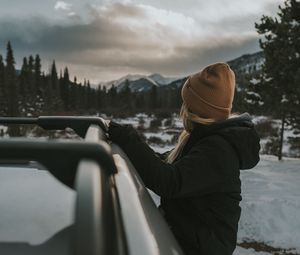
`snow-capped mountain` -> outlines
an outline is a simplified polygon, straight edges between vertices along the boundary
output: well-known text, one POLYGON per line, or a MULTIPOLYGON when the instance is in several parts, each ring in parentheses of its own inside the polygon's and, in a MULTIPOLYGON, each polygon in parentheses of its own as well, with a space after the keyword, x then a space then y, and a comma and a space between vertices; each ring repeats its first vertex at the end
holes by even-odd
POLYGON ((146 75, 138 75, 140 74, 133 75, 129 74, 117 80, 101 83, 99 84, 106 86, 107 89, 110 89, 113 85, 116 87, 117 91, 118 92, 122 91, 125 87, 127 80, 129 83, 129 87, 132 92, 142 92, 147 91, 151 89, 153 85, 159 87, 170 84, 172 82, 178 79, 179 78, 175 78, 165 77, 160 74, 152 74, 148 76, 146 75))
MULTIPOLYGON (((180 87, 184 82, 188 76, 175 78, 165 77, 160 74, 157 73, 149 75, 133 75, 129 74, 117 80, 101 83, 99 84, 106 86, 107 89, 109 89, 114 85, 118 92, 122 91, 125 87, 127 80, 129 83, 129 87, 132 92, 145 92, 150 90, 154 86, 161 88, 168 89, 168 88, 172 89, 180 87)), ((246 85, 244 84, 245 76, 259 73, 264 62, 264 56, 262 51, 251 54, 246 54, 234 59, 227 62, 231 67, 234 71, 236 75, 236 79, 238 88, 244 89, 246 85)))
POLYGON ((231 60, 227 62, 236 73, 249 74, 254 73, 252 72, 260 71, 263 64, 265 60, 264 55, 262 51, 251 54, 247 54, 243 55, 242 56, 235 59, 231 60))
POLYGON ((233 60, 227 62, 231 67, 234 71, 236 75, 236 86, 239 92, 245 89, 248 85, 249 84, 245 81, 251 77, 254 78, 261 73, 262 65, 263 65, 265 60, 264 55, 262 51, 259 52, 251 54, 246 54, 233 60))
POLYGON ((174 81, 178 79, 179 78, 175 78, 165 77, 160 74, 157 73, 153 74, 152 74, 147 77, 149 78, 157 83, 157 84, 162 85, 167 85, 174 81))

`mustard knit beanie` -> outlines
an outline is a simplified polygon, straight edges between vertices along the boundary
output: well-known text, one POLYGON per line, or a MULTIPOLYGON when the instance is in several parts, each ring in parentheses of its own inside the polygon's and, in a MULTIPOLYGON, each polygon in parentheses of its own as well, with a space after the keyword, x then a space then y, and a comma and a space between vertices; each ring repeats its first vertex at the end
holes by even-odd
POLYGON ((189 110, 200 117, 205 118, 210 118, 216 120, 223 120, 228 118, 231 112, 235 88, 235 75, 227 63, 216 63, 206 67, 201 71, 189 77, 182 89, 181 93, 183 101, 189 110))

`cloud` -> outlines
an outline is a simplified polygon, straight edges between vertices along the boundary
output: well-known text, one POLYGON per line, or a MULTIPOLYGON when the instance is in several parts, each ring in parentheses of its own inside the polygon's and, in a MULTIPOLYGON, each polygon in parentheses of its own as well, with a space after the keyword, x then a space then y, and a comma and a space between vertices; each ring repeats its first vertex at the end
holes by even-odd
POLYGON ((79 15, 71 10, 70 4, 58 1, 55 6, 59 9, 68 9, 69 16, 66 16, 67 21, 59 24, 54 24, 40 17, 28 18, 24 20, 8 19, 0 21, 0 37, 1 44, 10 38, 15 49, 21 53, 42 53, 45 59, 56 59, 58 63, 66 64, 75 72, 78 77, 87 77, 95 81, 111 79, 127 73, 148 73, 157 72, 168 75, 179 76, 195 72, 211 62, 225 61, 242 54, 258 50, 257 34, 252 26, 256 15, 252 14, 246 16, 238 15, 233 17, 227 16, 217 20, 210 20, 202 23, 198 21, 197 17, 175 11, 167 10, 144 4, 135 4, 131 1, 119 2, 109 2, 100 6, 87 5, 84 12, 79 15), (67 4, 66 8, 62 3, 67 4))
POLYGON ((64 2, 65 1, 57 1, 55 4, 54 9, 57 10, 70 11, 72 6, 72 4, 64 2))

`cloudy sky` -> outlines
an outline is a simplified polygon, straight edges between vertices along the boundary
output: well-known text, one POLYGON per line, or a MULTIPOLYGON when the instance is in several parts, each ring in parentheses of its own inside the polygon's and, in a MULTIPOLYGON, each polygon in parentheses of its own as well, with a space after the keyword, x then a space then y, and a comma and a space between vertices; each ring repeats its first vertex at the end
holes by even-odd
POLYGON ((198 71, 206 65, 213 62, 230 60, 243 54, 259 51, 258 36, 254 27, 254 22, 258 21, 263 14, 270 15, 275 15, 279 4, 284 0, 138 0, 72 0, 67 1, 47 0, 0 0, 0 54, 5 55, 5 46, 8 39, 13 45, 18 68, 24 56, 39 53, 43 61, 43 68, 47 71, 52 60, 56 60, 58 68, 69 67, 71 77, 75 75, 81 80, 85 77, 95 84, 99 82, 118 78, 129 73, 134 74, 143 74, 160 73, 164 75, 177 77, 198 71))

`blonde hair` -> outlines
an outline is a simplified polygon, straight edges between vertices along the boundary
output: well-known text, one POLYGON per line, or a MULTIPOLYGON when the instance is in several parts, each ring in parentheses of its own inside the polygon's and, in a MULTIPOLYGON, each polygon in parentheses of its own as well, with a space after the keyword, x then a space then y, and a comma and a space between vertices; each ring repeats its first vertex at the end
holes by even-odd
MULTIPOLYGON (((190 112, 184 103, 183 102, 180 112, 180 118, 182 119, 184 128, 179 137, 177 143, 175 147, 169 154, 166 159, 167 164, 168 163, 173 163, 175 159, 179 156, 188 140, 191 133, 194 127, 194 123, 198 123, 206 125, 214 124, 213 123, 217 121, 215 119, 207 118, 203 118, 195 114, 190 112)), ((230 118, 238 116, 238 114, 232 114, 228 117, 230 118)))

